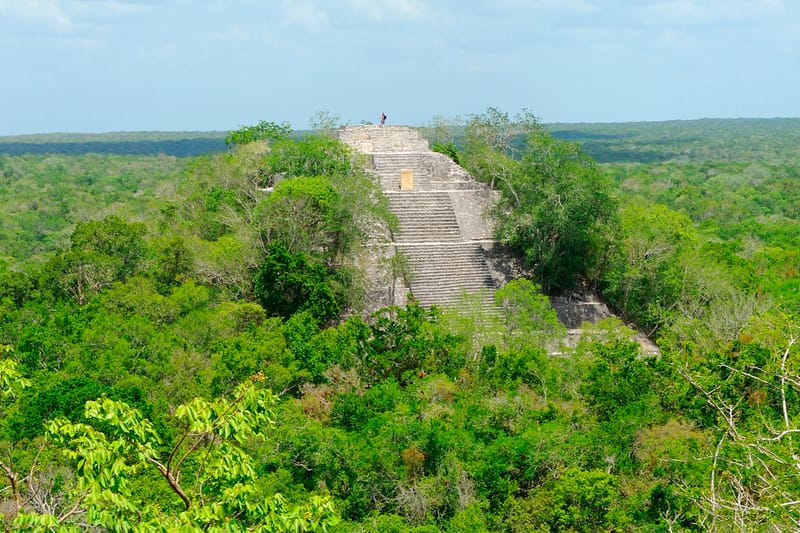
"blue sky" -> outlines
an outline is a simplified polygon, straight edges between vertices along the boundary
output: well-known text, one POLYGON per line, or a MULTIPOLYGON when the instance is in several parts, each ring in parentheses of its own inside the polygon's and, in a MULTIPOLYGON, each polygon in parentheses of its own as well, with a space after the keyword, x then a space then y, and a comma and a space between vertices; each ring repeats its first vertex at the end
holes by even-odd
POLYGON ((494 107, 512 114, 527 108, 545 122, 610 122, 718 117, 800 117, 800 0, 319 0, 0 0, 0 135, 52 132, 92 132, 158 130, 227 130, 264 120, 289 123, 304 129, 315 111, 327 111, 346 123, 375 122, 383 110, 391 123, 423 125, 436 116, 461 117, 494 107))

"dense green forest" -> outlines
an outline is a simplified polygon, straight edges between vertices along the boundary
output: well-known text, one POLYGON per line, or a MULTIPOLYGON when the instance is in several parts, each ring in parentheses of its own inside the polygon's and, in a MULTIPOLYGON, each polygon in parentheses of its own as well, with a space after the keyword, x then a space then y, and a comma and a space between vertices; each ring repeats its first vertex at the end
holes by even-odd
POLYGON ((354 153, 323 132, 292 133, 284 125, 265 122, 222 136, 228 148, 196 156, 50 152, 0 155, 0 502, 4 527, 43 531, 329 531, 333 532, 784 531, 800 529, 800 479, 793 440, 800 431, 798 189, 800 120, 700 121, 643 124, 541 125, 530 112, 512 116, 492 108, 462 121, 434 120, 423 130, 433 145, 499 192, 497 239, 524 262, 531 278, 511 281, 496 293, 497 314, 485 315, 466 293, 460 309, 388 308, 368 314, 362 254, 371 237, 396 225, 381 192, 354 153), (570 346, 546 295, 593 289, 622 317, 585 325, 579 342, 570 346), (659 343, 660 355, 644 353, 632 325, 659 343))

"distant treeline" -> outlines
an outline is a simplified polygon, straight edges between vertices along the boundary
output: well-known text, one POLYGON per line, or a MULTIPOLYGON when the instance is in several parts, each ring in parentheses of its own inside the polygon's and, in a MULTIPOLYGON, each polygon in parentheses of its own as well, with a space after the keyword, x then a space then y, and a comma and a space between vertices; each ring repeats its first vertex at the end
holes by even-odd
MULTIPOLYGON (((800 118, 774 118, 770 119, 708 119, 650 122, 606 123, 557 123, 544 126, 556 138, 581 144, 584 152, 600 163, 652 163, 670 161, 710 160, 731 161, 753 160, 754 156, 788 160, 800 155, 800 118)), ((16 155, 31 154, 80 154, 155 155, 162 154, 180 157, 188 157, 226 151, 225 138, 229 132, 214 131, 210 132, 117 132, 98 134, 62 133, 0 137, 0 154, 16 155)), ((457 130, 455 144, 461 145, 463 132, 457 130)), ((302 137, 304 132, 295 132, 294 137, 302 137)))
MULTIPOLYGON (((627 163, 660 163, 672 161, 726 161, 733 162, 764 160, 787 163, 800 157, 800 118, 768 118, 764 119, 708 119, 641 122, 599 123, 559 123, 543 124, 544 128, 557 139, 579 144, 585 154, 602 164, 627 163)), ((457 149, 464 149, 464 125, 454 124, 451 141, 457 149)), ((512 148, 518 152, 524 147, 525 139, 512 135, 509 141, 512 148)))
MULTIPOLYGON (((195 132, 172 132, 148 131, 149 132, 113 132, 96 134, 76 133, 60 133, 10 136, 0 137, 0 154, 14 155, 37 154, 58 154, 71 155, 100 154, 123 155, 166 155, 178 157, 190 157, 227 151, 225 140, 229 132, 223 131, 195 132)), ((305 132, 296 132, 292 137, 301 137, 305 132)))
POLYGON ((161 154, 179 157, 189 157, 223 151, 227 148, 223 139, 202 138, 164 141, 106 142, 102 141, 80 142, 46 143, 0 142, 0 153, 11 155, 38 154, 54 154, 81 155, 90 153, 124 155, 156 155, 161 154))
POLYGON ((710 119, 651 122, 552 124, 545 126, 554 137, 581 144, 584 152, 600 163, 652 163, 676 160, 704 160, 737 161, 752 160, 756 155, 763 156, 766 150, 769 157, 787 160, 800 155, 800 118, 771 118, 767 119, 710 119))
POLYGON ((4 137, 0 137, 0 154, 16 155, 31 154, 62 154, 79 155, 92 153, 126 155, 155 155, 162 154, 180 157, 190 157, 226 150, 225 140, 226 132, 115 132, 100 134, 68 134, 62 133, 4 137))

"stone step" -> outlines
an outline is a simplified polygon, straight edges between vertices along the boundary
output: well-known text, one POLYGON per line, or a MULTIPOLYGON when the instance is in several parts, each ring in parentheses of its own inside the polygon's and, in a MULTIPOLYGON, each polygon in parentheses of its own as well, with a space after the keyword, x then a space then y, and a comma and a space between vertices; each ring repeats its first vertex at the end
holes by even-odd
POLYGON ((440 180, 430 179, 428 183, 430 190, 434 191, 471 190, 482 191, 484 188, 483 184, 473 181, 449 180, 440 180))
POLYGON ((444 213, 451 215, 455 221, 456 220, 454 207, 450 198, 446 192, 429 191, 429 195, 437 195, 437 197, 425 197, 425 195, 419 192, 400 191, 402 192, 386 195, 389 201, 391 209, 400 213, 418 214, 425 215, 425 214, 444 213))
POLYGON ((471 292, 483 290, 495 290, 494 283, 484 260, 480 246, 472 243, 451 244, 447 243, 435 243, 427 245, 405 246, 396 246, 407 258, 414 275, 410 284, 411 293, 424 305, 441 304, 457 300, 464 291, 471 292))
POLYGON ((338 130, 335 134, 341 141, 346 143, 362 153, 389 152, 424 152, 428 150, 428 143, 414 130, 406 126, 381 126, 365 125, 361 126, 347 126, 338 130))
POLYGON ((443 201, 432 202, 419 197, 412 197, 411 194, 401 193, 397 195, 389 195, 389 199, 391 207, 399 212, 406 212, 410 213, 417 212, 421 214, 432 214, 436 212, 440 212, 449 214, 455 217, 455 212, 451 202, 448 198, 443 201), (396 198, 402 196, 407 198, 396 198))
POLYGON ((390 191, 386 193, 387 198, 396 205, 400 207, 404 205, 426 205, 433 204, 450 205, 451 201, 449 195, 444 192, 435 192, 429 191, 423 192, 410 190, 406 191, 396 192, 390 191))
POLYGON ((406 191, 395 194, 388 194, 391 210, 397 216, 399 223, 399 230, 395 237, 395 241, 403 243, 432 241, 436 242, 447 241, 457 242, 462 240, 461 233, 453 206, 449 196, 445 193, 423 193, 406 191))
POLYGON ((405 244, 429 241, 434 242, 449 242, 453 243, 462 241, 458 227, 453 227, 440 224, 431 223, 431 227, 426 227, 419 223, 400 225, 400 231, 395 236, 395 242, 405 244))

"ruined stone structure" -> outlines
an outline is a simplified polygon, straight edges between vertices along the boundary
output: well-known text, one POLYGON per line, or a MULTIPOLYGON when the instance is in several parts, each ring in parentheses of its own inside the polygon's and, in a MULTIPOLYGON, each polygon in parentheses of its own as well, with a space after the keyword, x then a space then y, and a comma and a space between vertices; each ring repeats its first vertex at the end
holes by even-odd
MULTIPOLYGON (((454 304, 465 291, 482 294, 484 305, 490 305, 492 292, 505 281, 490 268, 489 257, 494 246, 492 220, 486 216, 495 199, 494 194, 446 156, 430 150, 426 141, 414 130, 406 126, 381 126, 363 125, 345 127, 337 131, 338 139, 365 155, 367 168, 379 182, 390 203, 391 210, 399 219, 399 232, 389 236, 384 243, 375 243, 376 255, 384 257, 384 271, 389 258, 396 254, 407 259, 407 275, 394 274, 388 282, 377 283, 370 298, 375 308, 390 304, 403 305, 409 292, 424 306, 437 305, 441 307, 454 304), (379 285, 389 289, 381 293, 379 285)), ((385 278, 375 266, 375 278, 385 278)))
MULTIPOLYGON (((430 150, 426 141, 414 130, 406 126, 362 126, 346 126, 336 132, 338 138, 365 156, 367 168, 379 182, 390 203, 391 210, 399 219, 399 231, 373 244, 370 268, 373 285, 369 292, 370 306, 373 310, 390 305, 405 305, 409 293, 424 306, 446 307, 462 303, 461 297, 465 292, 479 296, 483 311, 494 312, 493 293, 507 281, 523 275, 521 267, 514 259, 503 254, 493 240, 494 222, 488 212, 498 197, 485 185, 480 183, 446 156, 430 150), (409 275, 399 275, 389 267, 392 257, 407 258, 409 275)), ((568 329, 565 344, 574 344, 581 335, 583 322, 595 322, 611 314, 602 301, 592 293, 577 292, 550 298, 559 319, 568 329)), ((646 353, 657 353, 659 349, 642 334, 637 338, 646 353)))

